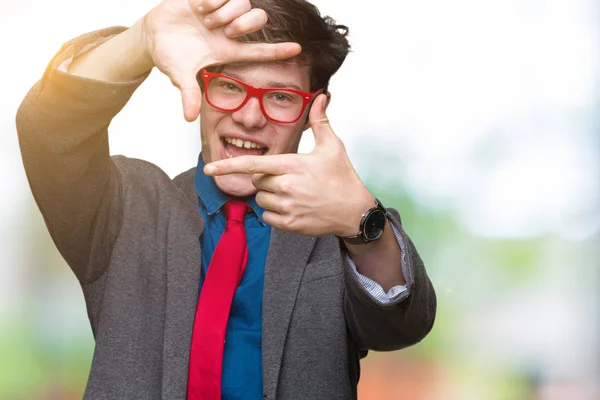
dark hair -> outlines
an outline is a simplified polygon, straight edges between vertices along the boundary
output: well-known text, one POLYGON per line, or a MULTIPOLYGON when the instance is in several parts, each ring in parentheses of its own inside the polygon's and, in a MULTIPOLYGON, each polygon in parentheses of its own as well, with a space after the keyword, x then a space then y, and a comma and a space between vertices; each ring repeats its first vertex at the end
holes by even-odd
POLYGON ((349 29, 343 25, 336 24, 335 20, 328 16, 322 17, 317 7, 305 0, 251 0, 252 8, 262 8, 268 15, 268 22, 262 30, 242 36, 238 40, 245 42, 277 43, 286 42, 298 42, 302 47, 302 53, 294 59, 307 64, 311 67, 311 91, 323 88, 326 92, 331 76, 337 72, 345 59, 350 49, 347 37, 349 29))

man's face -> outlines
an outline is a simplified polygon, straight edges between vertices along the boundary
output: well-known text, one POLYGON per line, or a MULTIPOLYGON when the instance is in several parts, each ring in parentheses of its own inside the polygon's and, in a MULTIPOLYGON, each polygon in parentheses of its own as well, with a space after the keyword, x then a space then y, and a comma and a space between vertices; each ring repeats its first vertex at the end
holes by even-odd
MULTIPOLYGON (((302 133, 307 128, 306 117, 310 106, 307 106, 301 118, 296 123, 284 124, 276 123, 266 118, 262 112, 258 98, 252 96, 240 110, 233 112, 223 112, 212 107, 203 95, 200 117, 201 121, 202 155, 204 163, 245 155, 270 155, 297 152, 302 133), (238 147, 240 139, 246 146, 238 147)), ((227 65, 220 73, 240 80, 252 86, 260 88, 273 87, 286 87, 309 93, 310 87, 310 68, 297 63, 250 63, 237 65, 227 65)), ((251 182, 251 174, 233 174, 215 177, 215 181, 220 190, 233 196, 248 196, 255 193, 256 189, 251 182)))

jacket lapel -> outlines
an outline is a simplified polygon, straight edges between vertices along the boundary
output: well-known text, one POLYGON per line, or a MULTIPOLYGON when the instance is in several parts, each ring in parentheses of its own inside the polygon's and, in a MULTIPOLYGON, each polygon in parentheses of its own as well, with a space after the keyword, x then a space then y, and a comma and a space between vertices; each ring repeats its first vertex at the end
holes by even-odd
POLYGON ((181 208, 186 211, 169 214, 169 218, 166 281, 166 299, 162 378, 162 398, 166 400, 184 400, 186 396, 190 346, 198 296, 198 287, 200 275, 200 245, 199 238, 203 231, 203 221, 197 210, 198 202, 193 186, 193 174, 186 176, 183 189, 187 199, 182 196, 179 200, 184 203, 181 208))
POLYGON ((265 267, 262 319, 262 342, 263 386, 266 399, 275 400, 284 347, 288 329, 304 270, 317 238, 296 235, 273 228, 265 267))

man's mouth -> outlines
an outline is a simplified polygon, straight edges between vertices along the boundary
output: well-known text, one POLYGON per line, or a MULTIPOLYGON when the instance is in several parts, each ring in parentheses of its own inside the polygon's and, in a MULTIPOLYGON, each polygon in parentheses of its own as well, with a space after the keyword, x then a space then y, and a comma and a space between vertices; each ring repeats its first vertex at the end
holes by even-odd
POLYGON ((225 153, 228 158, 238 157, 244 155, 263 155, 267 152, 268 148, 261 145, 257 143, 247 140, 242 140, 237 138, 227 137, 223 137, 222 141, 224 148, 225 153))

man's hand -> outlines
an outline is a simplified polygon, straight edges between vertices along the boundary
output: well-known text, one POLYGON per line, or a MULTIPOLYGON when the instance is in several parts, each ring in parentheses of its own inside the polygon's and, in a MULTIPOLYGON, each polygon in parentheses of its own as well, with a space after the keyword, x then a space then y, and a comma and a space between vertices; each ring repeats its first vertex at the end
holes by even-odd
POLYGON ((310 109, 310 124, 315 137, 315 146, 311 154, 287 154, 263 156, 242 156, 210 163, 205 166, 204 172, 210 176, 238 173, 252 174, 252 182, 257 189, 256 200, 258 205, 266 209, 263 218, 269 225, 287 231, 310 236, 323 236, 331 234, 342 236, 352 236, 357 234, 360 220, 363 213, 374 205, 373 197, 360 179, 349 159, 343 144, 333 131, 324 111, 327 100, 327 95, 319 95, 310 109))
POLYGON ((181 90, 185 118, 189 121, 195 120, 199 112, 201 101, 201 92, 196 79, 197 72, 204 67, 215 64, 244 61, 270 61, 290 58, 300 53, 301 47, 295 43, 268 44, 260 43, 242 43, 235 40, 239 36, 259 30, 267 23, 267 16, 264 10, 251 8, 250 0, 164 0, 133 26, 146 49, 146 57, 171 79, 172 83, 181 90))

